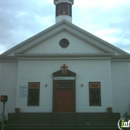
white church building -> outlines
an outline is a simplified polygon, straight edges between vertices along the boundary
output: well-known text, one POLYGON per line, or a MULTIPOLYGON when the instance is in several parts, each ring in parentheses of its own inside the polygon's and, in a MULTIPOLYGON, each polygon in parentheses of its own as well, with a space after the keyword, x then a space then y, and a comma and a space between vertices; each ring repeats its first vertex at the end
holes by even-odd
MULTIPOLYGON (((16 111, 14 110, 20 110, 20 112, 63 112, 107 112, 108 107, 112 108, 112 112, 118 112, 122 114, 130 110, 130 54, 97 37, 90 33, 80 28, 72 23, 72 5, 74 4, 74 0, 53 0, 56 7, 56 23, 52 26, 32 37, 15 46, 7 51, 0 55, 0 95, 8 95, 8 101, 6 104, 6 114, 11 113, 16 111)), ((0 103, 0 113, 2 113, 2 107, 3 103, 0 103)))

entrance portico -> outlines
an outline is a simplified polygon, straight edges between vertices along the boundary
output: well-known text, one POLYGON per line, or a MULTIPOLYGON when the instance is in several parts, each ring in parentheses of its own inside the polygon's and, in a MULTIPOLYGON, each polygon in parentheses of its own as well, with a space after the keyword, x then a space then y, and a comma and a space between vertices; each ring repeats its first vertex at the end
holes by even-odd
POLYGON ((62 67, 61 65, 61 70, 58 71, 53 73, 53 112, 75 112, 75 79, 76 73, 73 72, 67 69, 68 68, 64 63, 62 67))

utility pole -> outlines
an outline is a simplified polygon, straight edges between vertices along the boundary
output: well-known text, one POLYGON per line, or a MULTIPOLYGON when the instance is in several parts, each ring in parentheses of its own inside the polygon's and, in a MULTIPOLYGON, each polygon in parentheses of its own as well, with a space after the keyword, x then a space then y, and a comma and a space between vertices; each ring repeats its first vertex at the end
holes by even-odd
POLYGON ((4 130, 4 126, 5 114, 4 115, 5 111, 5 102, 3 102, 3 111, 1 117, 2 115, 2 121, 1 126, 1 130, 4 130))
POLYGON ((4 126, 5 114, 5 103, 7 102, 8 98, 8 96, 6 95, 2 95, 0 99, 1 102, 3 102, 3 111, 1 117, 2 115, 2 117, 1 130, 4 130, 4 126))

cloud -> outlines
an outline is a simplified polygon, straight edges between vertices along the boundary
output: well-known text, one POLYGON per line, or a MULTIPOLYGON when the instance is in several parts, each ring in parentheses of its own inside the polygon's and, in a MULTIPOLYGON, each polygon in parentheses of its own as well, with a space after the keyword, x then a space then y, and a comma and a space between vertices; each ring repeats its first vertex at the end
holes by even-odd
MULTIPOLYGON (((93 34, 105 40, 114 45, 117 45, 120 49, 120 47, 126 51, 125 45, 124 48, 122 48, 122 47, 120 43, 125 44, 127 41, 127 44, 130 44, 130 33, 129 29, 130 25, 130 20, 128 16, 129 16, 130 12, 130 0, 117 0, 111 1, 105 0, 98 0, 97 2, 94 0, 90 0, 92 1, 85 0, 85 2, 77 1, 75 1, 75 9, 74 20, 73 20, 75 24, 93 34), (78 17, 79 15, 80 17, 80 18, 78 17)), ((127 49, 127 52, 130 52, 130 49, 127 49)))
POLYGON ((54 19, 53 12, 54 8, 53 4, 51 5, 48 4, 51 2, 50 0, 45 2, 42 5, 43 1, 44 0, 39 0, 39 2, 36 0, 21 1, 15 1, 11 0, 9 1, 0 1, 0 23, 1 23, 0 27, 0 31, 2 32, 0 35, 0 45, 3 46, 3 51, 4 51, 30 37, 43 30, 48 27, 54 23, 54 19), (49 22, 46 21, 48 20, 49 22))
POLYGON ((104 10, 117 7, 125 5, 130 3, 130 1, 128 0, 116 0, 112 1, 108 0, 97 0, 99 1, 95 0, 90 0, 92 1, 88 0, 83 1, 85 0, 75 0, 74 2, 74 6, 75 6, 82 9, 85 8, 94 8, 92 7, 96 8, 94 7, 100 7, 106 9, 104 10))
POLYGON ((2 51, 6 49, 5 46, 1 45, 0 46, 0 54, 4 52, 2 51))
MULTIPOLYGON (((73 23, 91 33, 113 44, 126 50, 126 46, 128 47, 130 43, 130 33, 129 29, 130 25, 130 21, 129 17, 130 11, 130 0, 115 0, 111 2, 112 1, 106 0, 80 0, 76 0, 74 1, 73 12, 73 23)), ((28 1, 21 0, 23 1, 17 0, 7 0, 9 1, 0 0, 0 32, 2 32, 0 35, 0 53, 8 49, 30 37, 49 27, 55 23, 55 7, 53 3, 53 0, 26 0, 28 1)), ((130 52, 130 49, 127 49, 128 52, 130 52)))

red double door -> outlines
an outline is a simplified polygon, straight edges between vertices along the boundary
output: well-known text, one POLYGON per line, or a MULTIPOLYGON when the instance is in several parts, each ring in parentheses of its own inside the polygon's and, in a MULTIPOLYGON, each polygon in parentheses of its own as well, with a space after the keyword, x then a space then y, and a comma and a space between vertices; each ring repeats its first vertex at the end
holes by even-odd
POLYGON ((74 112, 75 110, 75 86, 74 81, 55 81, 54 84, 54 99, 53 101, 54 105, 53 103, 54 107, 54 112, 74 112))

